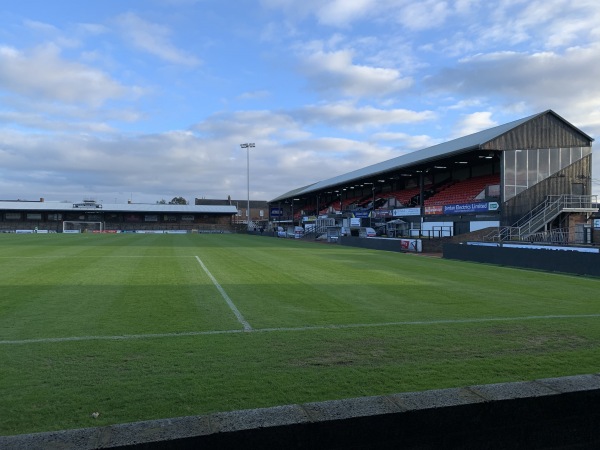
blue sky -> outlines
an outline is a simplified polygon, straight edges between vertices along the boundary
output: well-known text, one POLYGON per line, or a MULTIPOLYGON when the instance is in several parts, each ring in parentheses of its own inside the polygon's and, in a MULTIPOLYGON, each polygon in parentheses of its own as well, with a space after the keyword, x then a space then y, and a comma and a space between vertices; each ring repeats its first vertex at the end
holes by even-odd
MULTIPOLYGON (((268 200, 295 188, 551 108, 594 139, 600 132, 600 3, 595 0, 418 1, 390 0, 245 0, 230 2, 211 0, 93 0, 87 1, 3 0, 0 24, 0 199, 76 201, 89 197, 104 202, 153 202, 181 195, 193 204, 194 198, 247 198, 247 153, 238 144, 255 142, 250 154, 250 198, 268 200)), ((594 194, 600 194, 600 158, 594 150, 594 194)))

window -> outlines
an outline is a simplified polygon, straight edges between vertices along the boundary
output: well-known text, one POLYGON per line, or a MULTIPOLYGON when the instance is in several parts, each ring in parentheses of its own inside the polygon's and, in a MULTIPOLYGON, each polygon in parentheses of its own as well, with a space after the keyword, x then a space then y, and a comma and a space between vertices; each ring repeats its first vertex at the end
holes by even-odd
POLYGON ((591 150, 587 147, 575 147, 571 148, 559 148, 524 150, 515 150, 505 151, 503 159, 504 187, 504 201, 508 200, 514 196, 562 169, 590 154, 591 150))

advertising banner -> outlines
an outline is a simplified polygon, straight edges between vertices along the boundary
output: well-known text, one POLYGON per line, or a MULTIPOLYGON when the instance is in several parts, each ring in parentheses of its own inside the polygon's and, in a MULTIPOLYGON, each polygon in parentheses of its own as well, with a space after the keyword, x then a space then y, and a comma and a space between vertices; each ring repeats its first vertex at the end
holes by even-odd
POLYGON ((385 218, 392 217, 392 211, 387 209, 378 209, 373 212, 373 217, 378 218, 385 218))
POLYGON ((270 216, 273 217, 279 217, 283 216, 283 210, 284 209, 275 207, 270 209, 270 216))
POLYGON ((353 227, 360 227, 361 225, 361 223, 360 218, 351 218, 350 221, 350 226, 353 227))
POLYGON ((422 247, 421 240, 415 239, 402 239, 400 240, 401 248, 404 251, 415 252, 420 252, 422 251, 422 247))
POLYGON ((476 203, 457 204, 445 205, 444 208, 444 214, 450 215, 453 214, 463 214, 476 213, 487 212, 491 210, 498 210, 497 206, 498 204, 494 202, 490 203, 486 202, 478 202, 476 203), (490 209, 490 205, 496 205, 496 209, 490 209))
POLYGON ((353 213, 354 217, 357 218, 368 218, 370 215, 370 210, 363 210, 365 211, 358 210, 354 210, 353 213))
POLYGON ((440 205, 435 205, 437 206, 425 206, 425 214, 428 215, 432 215, 443 214, 444 212, 444 207, 440 205))
POLYGON ((410 208, 394 209, 393 211, 393 215, 394 217, 413 216, 419 216, 421 211, 419 207, 415 207, 417 208, 410 208))

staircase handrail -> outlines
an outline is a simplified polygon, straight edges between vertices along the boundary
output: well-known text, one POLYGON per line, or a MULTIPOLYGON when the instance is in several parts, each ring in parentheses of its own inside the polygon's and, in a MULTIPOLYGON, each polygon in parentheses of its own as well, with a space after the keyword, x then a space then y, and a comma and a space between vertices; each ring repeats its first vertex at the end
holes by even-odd
POLYGON ((527 228, 532 229, 531 224, 538 222, 541 220, 546 224, 545 219, 551 216, 555 216, 558 212, 568 208, 577 209, 591 209, 594 201, 595 195, 550 195, 541 203, 526 215, 513 224, 513 227, 523 227, 529 225, 527 228))
POLYGON ((596 202, 597 195, 563 195, 551 195, 516 222, 512 226, 502 227, 486 236, 485 239, 495 241, 515 240, 521 240, 535 233, 544 225, 553 219, 566 209, 592 210, 593 206, 596 202))

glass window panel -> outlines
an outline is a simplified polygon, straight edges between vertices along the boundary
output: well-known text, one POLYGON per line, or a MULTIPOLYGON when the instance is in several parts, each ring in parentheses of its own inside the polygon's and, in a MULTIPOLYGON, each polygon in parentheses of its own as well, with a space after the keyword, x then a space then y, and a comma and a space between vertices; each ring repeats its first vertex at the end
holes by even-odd
POLYGON ((523 150, 517 151, 516 156, 516 180, 515 184, 518 186, 527 186, 527 162, 528 152, 523 150))
POLYGON ((509 185, 511 186, 505 186, 504 191, 504 197, 503 201, 506 201, 514 197, 515 195, 515 186, 513 185, 509 185))
POLYGON ((590 147, 582 147, 582 157, 585 156, 587 156, 592 153, 592 148, 590 147))
POLYGON ((550 173, 552 174, 558 172, 560 169, 560 149, 556 148, 551 148, 550 151, 550 173))
POLYGON ((561 159, 560 163, 560 167, 561 169, 566 167, 571 164, 570 157, 570 148, 561 148, 560 151, 561 159))
POLYGON ((578 161, 582 158, 581 153, 581 147, 575 147, 571 148, 571 161, 574 162, 578 161))
POLYGON ((528 177, 527 186, 530 187, 537 183, 537 177, 538 155, 538 150, 530 150, 527 152, 528 158, 528 177))
POLYGON ((515 182, 515 155, 516 155, 515 151, 504 151, 504 184, 507 186, 514 186, 515 182))
POLYGON ((528 188, 525 186, 516 186, 515 189, 515 195, 519 194, 519 193, 524 191, 528 188))
POLYGON ((550 164, 549 157, 550 153, 549 149, 540 149, 538 152, 538 182, 543 180, 549 177, 550 173, 550 164))

